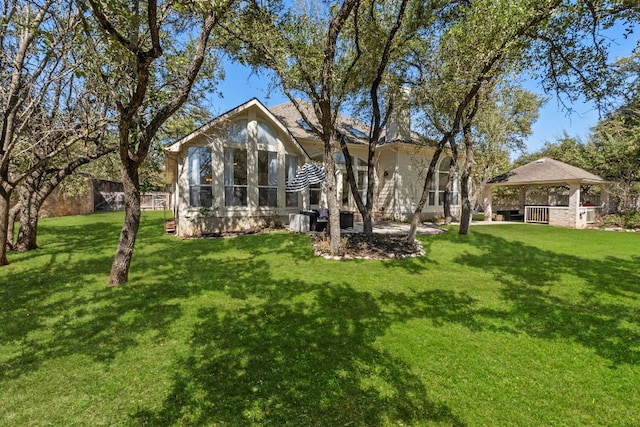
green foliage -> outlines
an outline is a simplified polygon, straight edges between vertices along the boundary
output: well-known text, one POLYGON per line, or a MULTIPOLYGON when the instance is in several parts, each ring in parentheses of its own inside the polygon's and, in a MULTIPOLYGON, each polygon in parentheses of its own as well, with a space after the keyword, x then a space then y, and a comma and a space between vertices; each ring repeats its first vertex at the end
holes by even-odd
POLYGON ((129 284, 115 290, 105 286, 123 215, 116 213, 42 220, 39 251, 9 254, 12 262, 0 272, 0 425, 262 425, 266 426, 529 425, 639 425, 637 402, 640 379, 639 272, 640 251, 637 234, 521 225, 480 226, 469 236, 458 236, 454 229, 442 235, 421 237, 427 257, 388 261, 335 261, 313 256, 308 236, 282 232, 234 238, 181 240, 163 233, 163 212, 144 212, 129 284))
POLYGON ((606 227, 618 227, 628 229, 640 229, 640 212, 636 211, 629 211, 624 213, 610 214, 603 217, 602 221, 602 225, 606 227))
POLYGON ((546 141, 544 147, 540 150, 536 152, 527 154, 520 156, 515 163, 519 166, 536 160, 543 157, 547 157, 578 167, 588 170, 593 170, 593 162, 587 147, 579 139, 569 136, 565 131, 564 135, 554 142, 546 141))

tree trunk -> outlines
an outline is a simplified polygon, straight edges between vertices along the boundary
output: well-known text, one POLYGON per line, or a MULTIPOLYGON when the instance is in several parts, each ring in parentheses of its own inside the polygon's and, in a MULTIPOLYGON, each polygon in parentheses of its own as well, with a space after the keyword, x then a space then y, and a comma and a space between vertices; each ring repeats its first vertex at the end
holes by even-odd
POLYGON ((7 238, 7 244, 9 249, 12 250, 14 249, 13 243, 14 239, 14 232, 16 220, 21 209, 21 205, 22 204, 18 203, 12 207, 9 211, 8 223, 7 238))
POLYGON ((118 247, 112 265, 109 281, 109 286, 118 286, 127 282, 129 269, 131 262, 137 234, 139 228, 141 216, 141 206, 139 190, 139 176, 137 164, 128 159, 122 159, 123 163, 122 170, 122 175, 125 198, 125 217, 120 236, 118 247))
POLYGON ((468 235, 472 214, 470 196, 470 182, 471 174, 474 162, 473 155, 473 147, 470 127, 465 126, 463 130, 463 136, 465 144, 465 163, 461 179, 461 191, 462 209, 460 222, 459 235, 468 235))
POLYGON ((453 218, 452 211, 452 203, 453 187, 458 158, 457 149, 456 145, 454 141, 450 141, 450 145, 452 149, 452 155, 448 173, 447 178, 444 195, 444 210, 445 224, 451 224, 453 218))
POLYGON ((37 235, 39 212, 42 202, 38 200, 37 196, 26 183, 19 189, 20 197, 20 224, 15 247, 17 251, 24 252, 38 248, 37 241, 37 235))
POLYGON ((339 251, 341 234, 340 229, 340 212, 337 194, 336 176, 335 174, 336 168, 333 156, 335 145, 335 139, 331 135, 329 143, 325 143, 324 161, 324 165, 326 173, 325 190, 329 212, 329 225, 330 247, 330 251, 332 255, 337 255, 339 251))
POLYGON ((7 257, 8 238, 9 207, 11 192, 0 186, 0 266, 9 264, 7 257))
MULTIPOLYGON (((357 179, 353 172, 350 152, 344 138, 340 138, 340 143, 345 160, 345 169, 346 169, 349 186, 358 210, 363 218, 363 231, 365 235, 370 236, 373 234, 373 221, 371 211, 372 204, 369 198, 373 198, 373 188, 372 188, 374 180, 370 177, 367 186, 367 199, 366 206, 362 199, 361 194, 357 186, 357 179)), ((368 175, 374 176, 370 171, 373 171, 375 166, 369 160, 368 167, 368 175)), ((371 150, 373 145, 373 152, 375 152, 375 144, 371 141, 369 142, 370 152, 370 158, 372 158, 371 150)))
POLYGON ((417 227, 421 220, 422 211, 425 205, 428 200, 429 194, 433 179, 433 175, 435 171, 438 160, 443 150, 445 144, 448 140, 450 136, 444 136, 439 142, 429 165, 426 175, 422 193, 413 214, 411 221, 407 239, 409 242, 413 242, 415 239, 417 227))

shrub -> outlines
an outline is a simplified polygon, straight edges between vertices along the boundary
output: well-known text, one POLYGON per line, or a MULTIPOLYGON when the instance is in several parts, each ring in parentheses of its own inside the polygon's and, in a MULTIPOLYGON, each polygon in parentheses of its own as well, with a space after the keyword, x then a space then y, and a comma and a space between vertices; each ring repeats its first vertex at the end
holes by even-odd
POLYGON ((626 213, 624 217, 625 223, 625 228, 633 229, 637 229, 640 228, 640 212, 636 211, 631 211, 626 213))
POLYGON ((636 211, 631 211, 621 214, 611 214, 607 215, 602 218, 602 226, 609 227, 619 227, 629 229, 636 229, 640 228, 640 212, 636 211))
POLYGON ((602 219, 602 226, 607 227, 623 227, 624 225, 624 218, 619 214, 611 214, 604 216, 602 219))

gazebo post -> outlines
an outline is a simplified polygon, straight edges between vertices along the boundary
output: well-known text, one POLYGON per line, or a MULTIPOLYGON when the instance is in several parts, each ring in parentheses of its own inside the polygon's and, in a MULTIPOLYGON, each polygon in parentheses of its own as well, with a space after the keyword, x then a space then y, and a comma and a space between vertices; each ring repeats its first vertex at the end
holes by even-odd
POLYGON ((580 201, 581 187, 580 183, 575 184, 569 184, 569 203, 570 221, 569 226, 575 228, 584 228, 584 224, 586 224, 586 218, 583 219, 580 215, 580 201))

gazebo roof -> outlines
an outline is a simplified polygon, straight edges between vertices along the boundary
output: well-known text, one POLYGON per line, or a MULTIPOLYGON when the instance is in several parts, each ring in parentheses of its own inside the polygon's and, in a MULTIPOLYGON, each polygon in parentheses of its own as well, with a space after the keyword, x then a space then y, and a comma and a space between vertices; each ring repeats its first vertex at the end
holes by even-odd
POLYGON ((514 169, 506 173, 493 178, 487 184, 496 186, 525 185, 549 185, 564 184, 572 182, 578 182, 582 184, 596 184, 607 183, 604 179, 599 176, 574 166, 545 157, 514 169))

